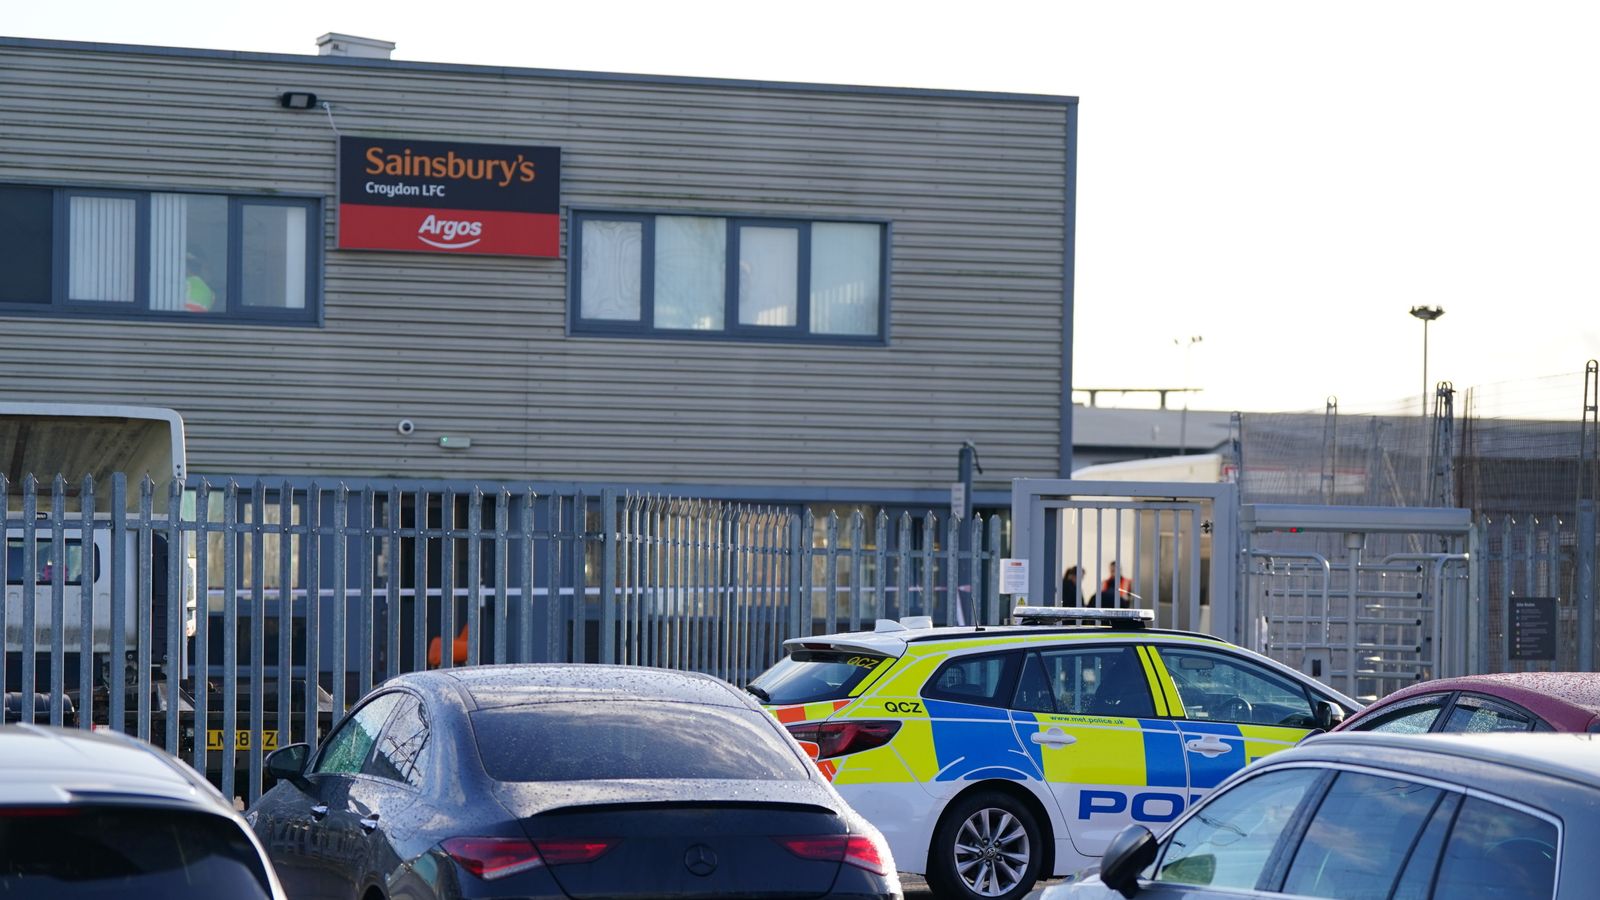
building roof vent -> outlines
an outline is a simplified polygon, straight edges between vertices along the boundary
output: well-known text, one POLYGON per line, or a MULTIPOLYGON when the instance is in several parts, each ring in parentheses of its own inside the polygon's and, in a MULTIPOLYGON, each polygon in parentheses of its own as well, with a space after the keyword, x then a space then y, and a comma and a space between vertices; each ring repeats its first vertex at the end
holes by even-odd
POLYGON ((316 40, 320 56, 341 56, 376 59, 388 59, 396 45, 392 42, 337 33, 326 33, 316 40))

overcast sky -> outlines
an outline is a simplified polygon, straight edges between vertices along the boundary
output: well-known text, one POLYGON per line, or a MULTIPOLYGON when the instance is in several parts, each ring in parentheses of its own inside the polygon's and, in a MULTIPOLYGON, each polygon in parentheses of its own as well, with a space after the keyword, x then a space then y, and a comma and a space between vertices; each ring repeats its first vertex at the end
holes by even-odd
POLYGON ((1447 314, 1430 328, 1429 376, 1464 387, 1578 372, 1600 352, 1596 252, 1600 241, 1600 120, 1592 92, 1600 83, 1600 4, 1436 2, 875 2, 513 2, 253 3, 99 0, 52 3, 0 0, 0 35, 310 54, 317 36, 334 31, 395 41, 395 59, 626 72, 1063 94, 1080 97, 1075 386, 1200 386, 1194 407, 1253 410, 1320 409, 1331 394, 1348 410, 1421 393, 1422 323, 1406 314, 1411 305, 1443 305, 1447 314))

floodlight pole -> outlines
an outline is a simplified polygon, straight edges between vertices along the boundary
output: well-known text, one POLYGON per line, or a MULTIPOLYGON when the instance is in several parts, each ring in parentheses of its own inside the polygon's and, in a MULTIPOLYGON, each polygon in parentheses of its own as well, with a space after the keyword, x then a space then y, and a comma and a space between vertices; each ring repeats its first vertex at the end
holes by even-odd
POLYGON ((1428 326, 1432 321, 1441 317, 1446 311, 1440 306, 1415 306, 1410 309, 1410 314, 1423 322, 1422 388, 1421 401, 1421 417, 1426 419, 1428 414, 1427 402, 1428 398, 1428 326))

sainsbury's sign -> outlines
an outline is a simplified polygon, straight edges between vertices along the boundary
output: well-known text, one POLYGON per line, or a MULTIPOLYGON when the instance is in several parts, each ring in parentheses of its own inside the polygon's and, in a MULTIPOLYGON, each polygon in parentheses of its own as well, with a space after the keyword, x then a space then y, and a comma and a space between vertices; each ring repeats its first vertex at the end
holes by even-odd
POLYGON ((338 248, 542 257, 559 257, 560 148, 355 137, 340 137, 338 248))

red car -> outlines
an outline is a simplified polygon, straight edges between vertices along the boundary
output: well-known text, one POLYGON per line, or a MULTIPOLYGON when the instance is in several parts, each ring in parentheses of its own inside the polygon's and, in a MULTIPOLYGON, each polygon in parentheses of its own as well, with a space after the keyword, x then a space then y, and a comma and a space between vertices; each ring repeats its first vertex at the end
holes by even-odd
POLYGON ((1406 733, 1439 732, 1524 732, 1529 731, 1600 732, 1600 674, 1580 672, 1533 672, 1468 676, 1428 681, 1394 692, 1344 721, 1334 731, 1372 731, 1406 733))

